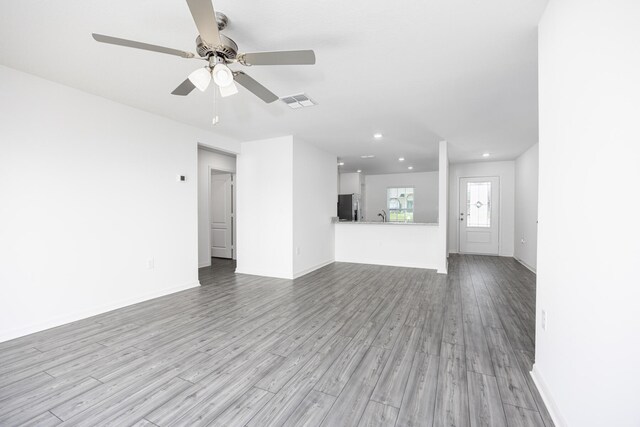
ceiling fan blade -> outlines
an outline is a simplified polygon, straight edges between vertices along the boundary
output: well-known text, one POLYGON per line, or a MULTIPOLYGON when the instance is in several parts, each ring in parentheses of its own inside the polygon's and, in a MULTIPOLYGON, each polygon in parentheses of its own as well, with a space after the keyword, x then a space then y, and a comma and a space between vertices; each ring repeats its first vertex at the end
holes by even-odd
POLYGON ((240 72, 234 72, 234 77, 235 81, 244 87, 255 95, 261 99, 266 103, 272 103, 280 98, 265 87, 249 76, 243 72, 239 71, 240 72))
POLYGON ((246 65, 312 65, 316 62, 314 50, 298 50, 296 51, 284 51, 262 52, 245 53, 239 56, 239 61, 246 65))
POLYGON ((199 33, 201 39, 211 46, 215 47, 221 44, 215 12, 213 7, 212 0, 187 0, 187 3, 199 33))
POLYGON ((195 54, 193 53, 179 50, 156 45, 149 44, 126 39, 108 36, 100 34, 92 33, 93 38, 98 42, 116 45, 151 51, 187 58, 194 58, 195 54))
POLYGON ((181 96, 185 96, 192 92, 195 88, 195 85, 187 78, 186 80, 181 83, 178 87, 171 92, 171 94, 181 96))

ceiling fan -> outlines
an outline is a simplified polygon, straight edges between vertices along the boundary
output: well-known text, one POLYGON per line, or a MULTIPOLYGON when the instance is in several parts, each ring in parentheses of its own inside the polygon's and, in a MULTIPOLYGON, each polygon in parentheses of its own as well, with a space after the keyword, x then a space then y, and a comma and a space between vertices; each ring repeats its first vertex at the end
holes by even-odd
POLYGON ((212 0, 186 0, 199 34, 196 40, 196 49, 198 56, 190 52, 124 39, 93 33, 93 38, 99 42, 152 51, 187 58, 200 59, 209 62, 206 66, 195 71, 171 93, 175 95, 186 96, 196 88, 205 92, 212 79, 218 87, 223 98, 239 92, 234 82, 239 84, 267 103, 275 102, 279 97, 248 75, 242 71, 232 71, 227 64, 238 63, 245 66, 260 65, 310 65, 315 64, 315 55, 313 50, 278 51, 266 52, 238 53, 238 46, 232 39, 220 33, 228 25, 228 18, 222 13, 214 11, 212 0))

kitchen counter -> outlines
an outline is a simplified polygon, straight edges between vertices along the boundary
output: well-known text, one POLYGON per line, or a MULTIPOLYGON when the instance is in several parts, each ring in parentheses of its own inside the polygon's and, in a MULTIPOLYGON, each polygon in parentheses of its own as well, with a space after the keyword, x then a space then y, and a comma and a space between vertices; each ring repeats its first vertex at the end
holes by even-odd
POLYGON ((373 222, 347 222, 337 222, 334 228, 335 238, 335 260, 339 262, 345 262, 432 269, 438 269, 439 255, 439 228, 438 224, 426 223, 413 223, 373 222))
POLYGON ((397 225, 420 226, 438 226, 438 223, 432 223, 402 222, 393 222, 371 221, 340 221, 335 224, 348 225, 397 225))

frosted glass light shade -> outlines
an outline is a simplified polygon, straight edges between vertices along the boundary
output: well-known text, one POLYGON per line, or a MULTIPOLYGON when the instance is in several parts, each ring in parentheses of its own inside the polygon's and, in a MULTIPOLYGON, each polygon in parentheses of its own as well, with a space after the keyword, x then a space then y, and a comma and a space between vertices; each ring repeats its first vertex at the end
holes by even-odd
POLYGON ((212 77, 210 71, 206 68, 201 68, 189 74, 188 78, 194 86, 204 93, 210 83, 212 77))
POLYGON ((221 88, 229 86, 233 84, 233 73, 225 64, 219 63, 214 66, 212 74, 213 74, 213 78, 216 84, 221 88))
POLYGON ((221 96, 226 97, 231 96, 238 93, 238 91, 237 86, 232 81, 231 84, 227 86, 221 86, 219 87, 221 96))

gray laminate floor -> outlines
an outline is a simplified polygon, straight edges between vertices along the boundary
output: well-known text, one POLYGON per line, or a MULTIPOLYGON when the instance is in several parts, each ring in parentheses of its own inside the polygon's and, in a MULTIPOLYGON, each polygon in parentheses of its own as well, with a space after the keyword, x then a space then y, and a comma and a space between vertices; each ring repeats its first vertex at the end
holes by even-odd
POLYGON ((203 286, 0 344, 0 426, 30 425, 143 426, 195 425, 250 426, 282 425, 487 426, 549 426, 553 425, 529 376, 534 346, 535 276, 511 258, 452 256, 449 277, 426 270, 336 263, 293 281, 232 274, 232 265, 217 261, 213 268, 200 269, 203 286))

